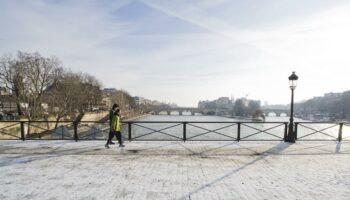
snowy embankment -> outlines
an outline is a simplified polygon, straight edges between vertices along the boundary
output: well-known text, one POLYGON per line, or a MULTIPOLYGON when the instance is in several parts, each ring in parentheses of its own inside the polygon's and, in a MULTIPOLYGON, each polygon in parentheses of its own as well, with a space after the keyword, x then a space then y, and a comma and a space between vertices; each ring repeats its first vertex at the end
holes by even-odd
POLYGON ((104 141, 87 141, 83 142, 63 141, 0 141, 0 199, 75 199, 192 199, 320 199, 349 199, 350 193, 350 143, 322 142, 301 142, 291 145, 287 143, 273 142, 161 142, 126 142, 126 147, 121 149, 114 146, 110 149, 103 149, 104 141))

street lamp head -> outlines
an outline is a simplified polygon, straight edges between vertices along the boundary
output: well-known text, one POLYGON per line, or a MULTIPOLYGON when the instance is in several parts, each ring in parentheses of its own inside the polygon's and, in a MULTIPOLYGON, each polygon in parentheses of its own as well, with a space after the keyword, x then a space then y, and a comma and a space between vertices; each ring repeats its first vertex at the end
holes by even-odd
POLYGON ((289 85, 292 90, 294 90, 296 88, 297 84, 298 77, 295 73, 294 71, 292 74, 293 75, 290 75, 288 79, 289 79, 289 85))

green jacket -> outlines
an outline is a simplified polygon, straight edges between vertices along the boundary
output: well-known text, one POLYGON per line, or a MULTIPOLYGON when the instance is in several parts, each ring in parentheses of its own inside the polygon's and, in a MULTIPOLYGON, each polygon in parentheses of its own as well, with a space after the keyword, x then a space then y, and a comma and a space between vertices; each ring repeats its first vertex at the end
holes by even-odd
POLYGON ((121 126, 120 117, 116 115, 114 115, 112 119, 112 121, 111 126, 113 131, 119 131, 121 130, 121 126))

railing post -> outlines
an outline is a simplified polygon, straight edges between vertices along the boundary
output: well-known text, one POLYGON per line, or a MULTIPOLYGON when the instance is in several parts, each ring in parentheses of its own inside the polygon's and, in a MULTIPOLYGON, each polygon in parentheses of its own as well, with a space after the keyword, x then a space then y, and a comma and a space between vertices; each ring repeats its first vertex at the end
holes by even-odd
POLYGON ((237 127, 237 139, 238 143, 240 140, 240 136, 241 132, 240 134, 241 130, 241 122, 238 122, 237 127))
POLYGON ((185 143, 186 139, 186 122, 183 122, 183 140, 185 143))
POLYGON ((287 133, 288 127, 288 123, 286 122, 287 123, 283 123, 285 124, 284 135, 284 142, 287 138, 287 133))
POLYGON ((64 137, 64 132, 63 134, 64 130, 62 125, 61 127, 61 138, 63 141, 64 137))
POLYGON ((128 140, 131 141, 132 140, 132 136, 131 133, 132 135, 131 128, 132 123, 130 122, 128 122, 128 140))
POLYGON ((23 142, 25 140, 24 133, 24 122, 20 122, 21 134, 21 138, 23 142))
POLYGON ((78 122, 76 121, 73 122, 74 130, 74 138, 77 143, 78 139, 78 135, 77 130, 78 130, 77 125, 78 127, 78 122))
POLYGON ((295 127, 295 140, 297 140, 298 128, 298 123, 296 122, 294 123, 295 127))
POLYGON ((338 136, 338 140, 340 143, 342 139, 342 135, 343 123, 340 123, 338 136))

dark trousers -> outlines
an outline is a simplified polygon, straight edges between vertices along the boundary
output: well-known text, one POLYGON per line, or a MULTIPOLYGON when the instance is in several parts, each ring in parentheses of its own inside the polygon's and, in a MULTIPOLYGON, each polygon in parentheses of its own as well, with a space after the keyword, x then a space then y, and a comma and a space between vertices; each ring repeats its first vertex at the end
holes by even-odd
POLYGON ((119 144, 122 144, 121 132, 119 131, 112 131, 112 129, 109 133, 109 137, 106 144, 109 145, 112 140, 114 136, 115 135, 117 139, 119 144))

